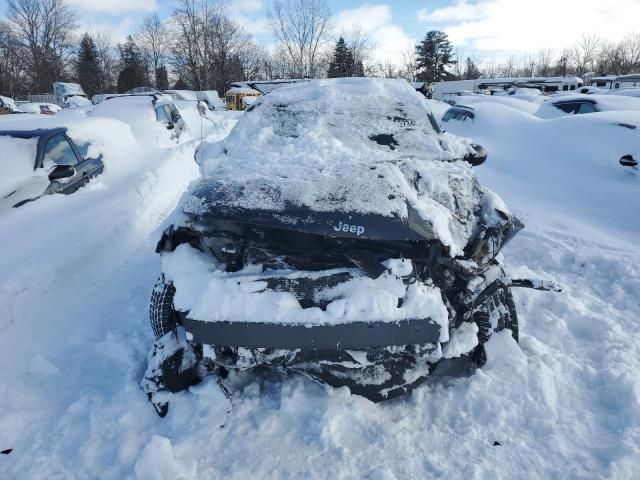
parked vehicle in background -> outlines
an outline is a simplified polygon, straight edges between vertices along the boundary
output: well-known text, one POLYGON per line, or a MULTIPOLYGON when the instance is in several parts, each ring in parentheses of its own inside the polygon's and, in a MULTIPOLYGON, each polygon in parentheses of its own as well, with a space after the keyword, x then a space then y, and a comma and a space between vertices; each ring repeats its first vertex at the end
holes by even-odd
POLYGON ((53 103, 63 108, 74 108, 87 106, 91 104, 81 86, 77 83, 61 82, 53 82, 53 93, 41 94, 29 94, 28 97, 29 102, 34 103, 53 103))
POLYGON ((189 90, 165 90, 161 92, 166 95, 170 95, 174 100, 181 100, 194 101, 194 102, 199 100, 197 94, 197 92, 189 90))
POLYGON ((635 111, 640 112, 640 99, 616 95, 581 94, 565 95, 548 98, 540 107, 536 114, 540 118, 552 118, 566 115, 583 114, 611 111, 635 111))
POLYGON ((225 92, 225 98, 226 108, 229 110, 244 110, 246 105, 242 100, 246 97, 256 97, 261 95, 260 92, 251 88, 243 87, 234 87, 225 92))
POLYGON ((36 114, 51 115, 55 115, 62 108, 56 104, 51 103, 37 102, 27 102, 25 103, 20 103, 18 107, 21 112, 26 113, 36 114))
POLYGON ((188 132, 188 128, 171 96, 157 93, 144 93, 140 94, 122 95, 106 99, 94 107, 87 115, 94 117, 104 117, 117 119, 129 125, 135 137, 143 143, 149 143, 155 146, 169 146, 182 140, 188 132))
POLYGON ((197 97, 200 101, 204 101, 207 105, 210 110, 225 110, 225 105, 223 99, 220 98, 216 90, 209 90, 207 91, 201 91, 197 92, 197 97))
MULTIPOLYGON (((640 157, 640 110, 620 110, 596 111, 591 108, 606 107, 588 101, 591 95, 585 99, 568 104, 561 100, 555 105, 551 102, 544 107, 560 112, 551 116, 537 116, 492 102, 480 102, 469 105, 460 104, 449 109, 442 117, 443 127, 449 132, 474 139, 487 147, 489 153, 488 162, 492 163, 492 152, 497 152, 502 161, 518 161, 539 162, 530 152, 543 150, 545 164, 558 166, 569 179, 573 168, 575 177, 584 177, 586 186, 590 182, 585 180, 597 170, 601 176, 619 181, 616 175, 624 166, 626 171, 636 171, 640 157), (579 166, 583 163, 587 169, 585 173, 579 166), (540 145, 537 150, 527 145, 540 145), (565 108, 575 113, 567 112, 559 108, 565 108), (572 167, 561 167, 566 164, 572 167)), ((573 180, 565 185, 574 184, 573 180)), ((589 181, 597 181, 596 177, 589 181)), ((549 175, 553 175, 551 168, 549 175)))
POLYGON ((613 90, 606 92, 605 93, 605 94, 610 95, 615 95, 620 96, 640 98, 640 87, 635 87, 633 88, 628 88, 613 90))
POLYGON ((15 113, 20 112, 14 100, 11 98, 3 96, 0 96, 0 115, 15 113))
POLYGON ((620 75, 611 75, 600 77, 593 77, 590 81, 590 86, 608 90, 614 90, 630 88, 640 87, 640 76, 639 72, 634 74, 620 75))
POLYGON ((0 181, 0 211, 7 211, 10 207, 17 208, 44 195, 55 193, 69 194, 86 184, 89 180, 102 172, 104 167, 101 157, 88 158, 90 144, 77 144, 67 133, 67 129, 63 127, 51 128, 40 128, 33 130, 20 130, 18 125, 0 123, 0 151, 4 153, 0 157, 3 172, 0 181))
POLYGON ((544 93, 552 93, 566 91, 574 91, 583 86, 583 82, 581 78, 577 77, 531 77, 527 78, 483 78, 475 80, 465 80, 437 82, 432 84, 433 98, 437 100, 456 95, 460 92, 465 91, 479 93, 489 92, 494 93, 499 93, 512 88, 534 88, 539 90, 544 93))
POLYGON ((121 96, 127 94, 121 94, 113 93, 111 94, 98 94, 94 95, 91 99, 92 104, 96 105, 107 99, 116 97, 121 96))

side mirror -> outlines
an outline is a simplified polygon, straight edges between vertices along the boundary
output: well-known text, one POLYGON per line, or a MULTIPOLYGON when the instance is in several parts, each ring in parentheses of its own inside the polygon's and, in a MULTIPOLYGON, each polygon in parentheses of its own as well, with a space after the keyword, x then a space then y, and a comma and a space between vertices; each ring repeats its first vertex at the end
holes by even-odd
POLYGON ((622 166, 634 168, 634 169, 638 169, 638 161, 634 159, 631 155, 626 155, 622 157, 621 158, 619 162, 622 166))
POLYGON ((75 168, 70 165, 58 165, 50 172, 48 177, 50 181, 58 180, 71 177, 75 175, 75 168))
POLYGON ((464 160, 471 164, 472 166, 476 166, 480 165, 484 163, 487 157, 487 151, 481 145, 475 144, 471 145, 473 151, 464 156, 464 160))
POLYGON ((170 123, 169 121, 166 127, 169 130, 173 130, 175 127, 174 123, 170 121, 170 123))

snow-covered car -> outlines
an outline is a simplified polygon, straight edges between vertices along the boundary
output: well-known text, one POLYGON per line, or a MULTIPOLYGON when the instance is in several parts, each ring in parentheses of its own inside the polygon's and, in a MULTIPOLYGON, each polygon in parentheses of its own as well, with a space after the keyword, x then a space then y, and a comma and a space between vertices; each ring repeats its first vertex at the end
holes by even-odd
POLYGON ((21 103, 18 108, 21 112, 26 113, 37 114, 50 115, 54 115, 61 110, 61 107, 55 104, 43 102, 29 102, 25 103, 21 103))
MULTIPOLYGON (((491 103, 504 105, 530 114, 534 114, 540 109, 540 103, 523 99, 519 97, 503 95, 493 95, 476 94, 472 95, 455 97, 450 97, 448 100, 449 105, 454 106, 460 106, 458 105, 469 106, 478 103, 491 103)), ((543 100, 547 97, 540 96, 538 98, 543 100)))
POLYGON ((210 110, 225 110, 225 105, 223 100, 219 96, 217 90, 209 90, 207 91, 200 91, 196 92, 198 100, 205 102, 210 110))
POLYGON ((93 158, 88 157, 89 144, 77 144, 67 133, 67 129, 63 127, 49 128, 39 128, 34 130, 6 129, 0 123, 0 150, 2 154, 2 175, 0 179, 0 211, 4 212, 12 208, 16 208, 39 198, 43 195, 55 193, 69 194, 86 184, 89 180, 102 172, 104 167, 101 157, 93 158))
POLYGON ((11 98, 2 96, 0 96, 0 115, 5 114, 17 113, 19 110, 16 105, 15 101, 11 98))
POLYGON ((65 108, 77 109, 78 108, 87 108, 93 105, 91 101, 86 98, 86 96, 75 95, 71 95, 65 99, 65 103, 64 104, 65 108))
POLYGON ((92 117, 103 117, 117 119, 129 125, 135 137, 143 144, 150 144, 154 146, 170 146, 181 141, 188 136, 188 128, 172 97, 167 95, 151 93, 122 95, 105 99, 93 108, 88 115, 92 117))
POLYGON ((343 386, 376 402, 411 391, 438 368, 467 368, 485 363, 484 344, 493 333, 507 328, 518 339, 518 321, 510 287, 535 285, 508 278, 496 256, 522 226, 497 195, 479 185, 470 164, 478 154, 470 141, 442 133, 422 97, 405 81, 373 79, 337 79, 305 82, 271 92, 254 103, 224 142, 201 144, 196 153, 202 176, 186 194, 157 246, 163 269, 151 297, 150 320, 156 339, 142 385, 160 415, 168 413, 168 392, 184 389, 205 372, 224 378, 229 369, 240 371, 266 366, 299 372, 331 386, 343 386))
POLYGON ((640 111, 629 110, 625 111, 592 112, 588 115, 566 115, 555 118, 543 118, 497 104, 480 102, 467 105, 454 105, 442 116, 442 125, 445 130, 455 134, 471 138, 485 145, 490 153, 497 150, 503 155, 506 148, 514 156, 525 157, 524 143, 545 144, 549 150, 545 155, 556 163, 572 164, 577 161, 610 171, 617 171, 621 165, 627 170, 635 169, 640 158, 640 111), (520 146, 523 150, 520 154, 516 151, 520 146))
POLYGON ((622 96, 591 94, 569 94, 565 95, 558 95, 547 99, 540 107, 536 114, 539 118, 554 118, 562 116, 580 114, 588 114, 597 112, 618 111, 640 111, 640 99, 622 96))
POLYGON ((627 97, 631 97, 640 98, 640 87, 636 87, 633 88, 616 89, 604 92, 607 95, 613 95, 627 97))

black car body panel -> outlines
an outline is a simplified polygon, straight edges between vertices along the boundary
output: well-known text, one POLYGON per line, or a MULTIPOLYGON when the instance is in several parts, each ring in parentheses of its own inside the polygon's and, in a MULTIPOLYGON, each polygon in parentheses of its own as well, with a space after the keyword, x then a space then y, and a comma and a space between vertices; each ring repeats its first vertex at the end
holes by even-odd
POLYGON ((190 202, 185 208, 185 213, 193 216, 197 223, 205 227, 212 227, 221 220, 228 220, 239 223, 262 226, 335 237, 387 240, 422 240, 435 238, 431 226, 416 214, 408 207, 409 214, 407 219, 369 214, 338 212, 322 212, 290 204, 285 211, 250 209, 234 206, 228 189, 220 188, 223 184, 213 179, 206 179, 201 182, 193 192, 190 202), (195 208, 189 207, 194 204, 195 208))

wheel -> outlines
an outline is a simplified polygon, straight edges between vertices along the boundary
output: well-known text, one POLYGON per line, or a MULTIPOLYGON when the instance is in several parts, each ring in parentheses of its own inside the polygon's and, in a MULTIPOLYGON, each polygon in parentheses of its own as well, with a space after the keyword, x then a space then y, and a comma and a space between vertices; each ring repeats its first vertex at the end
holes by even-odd
POLYGON ((150 302, 149 315, 150 323, 156 339, 160 338, 170 331, 175 331, 177 323, 176 313, 173 307, 173 300, 175 293, 175 288, 172 283, 166 281, 162 273, 158 279, 153 289, 150 302))
POLYGON ((512 293, 509 287, 499 284, 494 284, 479 296, 479 302, 474 306, 474 310, 472 314, 472 321, 479 327, 478 336, 479 344, 471 355, 477 365, 482 367, 486 362, 486 354, 484 345, 493 333, 507 329, 511 330, 512 336, 517 343, 519 340, 519 333, 517 313, 512 293))

